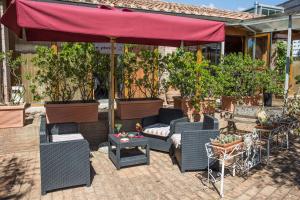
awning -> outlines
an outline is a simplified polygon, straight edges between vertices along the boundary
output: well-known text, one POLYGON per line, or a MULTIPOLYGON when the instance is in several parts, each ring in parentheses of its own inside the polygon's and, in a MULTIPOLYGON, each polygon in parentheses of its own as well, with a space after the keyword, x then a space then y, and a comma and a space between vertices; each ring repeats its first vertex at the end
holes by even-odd
POLYGON ((289 17, 291 14, 292 18, 292 29, 295 30, 300 30, 300 13, 286 13, 282 14, 274 15, 269 16, 251 19, 242 21, 238 23, 229 24, 229 26, 241 26, 249 28, 255 32, 258 33, 278 32, 283 31, 287 31, 287 29, 289 25, 289 17))
POLYGON ((70 42, 74 41, 79 42, 109 42, 110 37, 116 38, 116 42, 121 43, 127 43, 144 44, 166 46, 180 46, 182 40, 185 45, 197 45, 206 43, 223 42, 225 36, 224 23, 212 21, 172 16, 137 12, 133 12, 127 9, 121 10, 104 6, 92 7, 86 6, 68 5, 64 3, 22 0, 15 0, 9 6, 7 10, 1 19, 2 23, 13 31, 21 38, 24 30, 27 41, 66 41, 70 42))

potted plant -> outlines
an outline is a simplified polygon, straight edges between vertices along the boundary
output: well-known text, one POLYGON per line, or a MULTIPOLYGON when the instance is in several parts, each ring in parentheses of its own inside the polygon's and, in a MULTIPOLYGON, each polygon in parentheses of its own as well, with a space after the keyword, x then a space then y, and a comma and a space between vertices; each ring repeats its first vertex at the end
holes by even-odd
POLYGON ((174 107, 182 110, 192 121, 199 120, 201 113, 214 113, 215 107, 215 101, 214 97, 218 94, 220 88, 217 82, 216 78, 218 75, 218 66, 210 66, 208 62, 204 61, 201 63, 197 63, 196 55, 191 52, 187 52, 180 48, 178 51, 170 55, 169 60, 167 67, 169 74, 168 83, 167 85, 179 90, 181 95, 180 97, 174 97, 174 107))
POLYGON ((23 102, 23 97, 25 93, 25 90, 23 86, 21 81, 21 77, 18 71, 20 67, 24 61, 21 57, 22 56, 15 56, 12 51, 8 51, 8 52, 0 54, 0 59, 1 61, 5 60, 6 63, 10 69, 11 78, 16 88, 12 94, 10 95, 11 97, 10 102, 6 103, 4 102, 0 102, 0 128, 2 128, 23 127, 25 122, 25 108, 26 104, 24 103, 23 102))
POLYGON ((282 77, 278 71, 270 69, 266 69, 262 71, 261 70, 258 74, 259 86, 260 91, 263 95, 263 105, 266 106, 272 106, 272 96, 273 94, 277 95, 282 96, 284 92, 284 84, 282 81, 282 77))
POLYGON ((158 49, 153 50, 142 50, 137 54, 133 52, 126 51, 122 57, 121 61, 123 82, 127 92, 126 98, 121 98, 116 101, 117 105, 117 116, 121 119, 131 119, 144 118, 142 117, 157 115, 160 108, 163 107, 163 101, 158 98, 159 94, 160 81, 161 71, 163 64, 163 57, 159 54, 158 49), (139 92, 144 98, 135 98, 136 92, 139 92), (142 73, 142 77, 138 77, 138 72, 142 73))
POLYGON ((93 99, 93 74, 99 63, 96 63, 98 53, 93 44, 87 43, 64 43, 59 52, 55 52, 52 48, 44 47, 37 47, 37 56, 32 60, 38 68, 38 70, 32 83, 31 90, 34 94, 35 100, 39 100, 46 98, 45 106, 47 123, 54 123, 75 122, 79 123, 84 122, 93 122, 98 121, 98 102, 93 99), (43 88, 42 92, 37 92, 37 85, 42 86, 43 88), (79 90, 79 98, 75 99, 75 95, 79 90))
POLYGON ((244 55, 241 53, 234 53, 228 55, 224 57, 220 64, 221 71, 219 79, 220 85, 222 85, 222 99, 221 97, 222 110, 233 111, 236 104, 240 104, 251 105, 255 106, 259 105, 260 95, 256 94, 259 89, 260 82, 259 77, 259 72, 264 64, 264 62, 260 60, 253 59, 248 55, 244 55))
MULTIPOLYGON (((279 86, 279 89, 274 88, 270 90, 270 88, 266 88, 266 89, 263 93, 263 98, 265 107, 266 106, 272 106, 272 98, 273 94, 278 98, 283 98, 284 92, 284 87, 285 75, 286 61, 287 43, 284 41, 277 41, 275 45, 276 47, 275 51, 273 55, 273 58, 275 62, 275 66, 272 70, 272 71, 275 76, 272 77, 272 81, 273 83, 275 79, 277 81, 276 85, 279 86)), ((291 64, 293 60, 291 58, 291 64)))
POLYGON ((231 134, 225 134, 227 135, 222 134, 215 139, 211 139, 211 143, 213 146, 214 154, 219 156, 223 156, 224 153, 228 154, 232 152, 236 146, 241 144, 243 141, 242 137, 237 135, 231 134))

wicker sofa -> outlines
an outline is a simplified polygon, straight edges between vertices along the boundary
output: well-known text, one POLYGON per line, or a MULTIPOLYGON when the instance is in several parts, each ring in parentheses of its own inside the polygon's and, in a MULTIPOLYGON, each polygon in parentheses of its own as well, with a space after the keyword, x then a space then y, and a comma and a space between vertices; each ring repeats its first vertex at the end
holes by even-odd
POLYGON ((78 125, 75 123, 53 124, 46 124, 45 116, 41 115, 40 132, 40 158, 41 180, 41 191, 43 195, 48 191, 61 188, 80 185, 85 185, 90 186, 90 162, 89 158, 90 154, 89 144, 78 131, 78 125))
POLYGON ((201 170, 206 169, 208 165, 208 161, 205 147, 205 143, 209 142, 211 138, 216 138, 219 134, 219 124, 217 119, 209 115, 205 115, 203 122, 181 122, 176 125, 175 129, 175 133, 171 138, 173 144, 174 150, 174 155, 179 165, 182 173, 189 170, 201 170))
POLYGON ((142 127, 144 128, 143 135, 148 138, 150 149, 157 150, 165 152, 169 152, 172 144, 171 137, 175 132, 175 125, 179 122, 188 122, 188 118, 184 117, 183 113, 180 109, 161 108, 158 115, 154 116, 146 117, 142 119, 142 127))

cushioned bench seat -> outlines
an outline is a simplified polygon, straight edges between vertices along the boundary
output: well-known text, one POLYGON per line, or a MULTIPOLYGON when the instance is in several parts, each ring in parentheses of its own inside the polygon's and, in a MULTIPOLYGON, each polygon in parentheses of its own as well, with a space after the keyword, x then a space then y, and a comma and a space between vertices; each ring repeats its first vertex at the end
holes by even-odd
POLYGON ((168 125, 160 123, 156 123, 145 127, 143 132, 147 134, 152 135, 164 137, 168 137, 168 136, 170 132, 170 125, 168 125))
POLYGON ((51 135, 52 141, 53 142, 71 141, 74 140, 82 140, 84 139, 82 135, 79 133, 74 133, 70 134, 65 134, 55 135, 51 135))
POLYGON ((158 115, 146 117, 142 119, 143 135, 148 139, 150 147, 150 149, 157 150, 165 152, 169 152, 172 144, 171 137, 174 132, 176 124, 179 122, 187 122, 188 118, 183 116, 183 112, 181 110, 168 108, 160 108, 158 115))

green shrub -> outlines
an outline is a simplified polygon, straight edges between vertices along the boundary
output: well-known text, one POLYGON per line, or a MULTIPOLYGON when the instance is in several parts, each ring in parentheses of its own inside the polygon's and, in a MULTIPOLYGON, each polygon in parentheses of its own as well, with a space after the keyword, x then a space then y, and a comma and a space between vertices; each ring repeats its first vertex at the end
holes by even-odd
POLYGON ((167 69, 169 73, 168 86, 171 86, 180 91, 182 97, 191 99, 193 105, 196 110, 200 111, 200 102, 206 98, 213 97, 219 95, 221 89, 218 80, 219 73, 220 71, 218 66, 213 66, 209 65, 209 62, 205 60, 201 63, 197 63, 197 59, 195 53, 184 51, 183 49, 179 49, 179 50, 169 56, 167 65, 167 69))
POLYGON ((67 102, 73 100, 75 92, 79 90, 82 101, 88 101, 93 99, 93 74, 102 74, 103 78, 108 76, 109 64, 109 57, 105 55, 101 55, 95 48, 94 44, 88 43, 64 43, 59 51, 57 52, 53 49, 48 47, 40 46, 36 48, 36 55, 33 59, 33 63, 39 68, 35 76, 32 80, 31 91, 34 95, 34 100, 40 100, 46 97, 47 98, 54 102, 58 101, 67 102), (37 91, 42 88, 41 92, 37 91))

